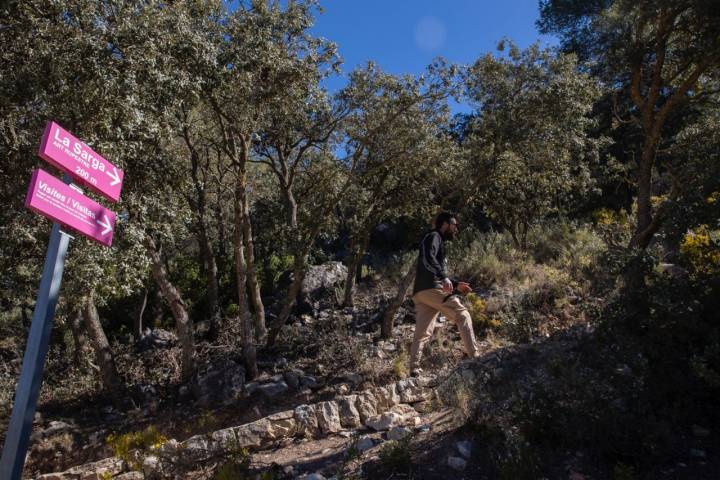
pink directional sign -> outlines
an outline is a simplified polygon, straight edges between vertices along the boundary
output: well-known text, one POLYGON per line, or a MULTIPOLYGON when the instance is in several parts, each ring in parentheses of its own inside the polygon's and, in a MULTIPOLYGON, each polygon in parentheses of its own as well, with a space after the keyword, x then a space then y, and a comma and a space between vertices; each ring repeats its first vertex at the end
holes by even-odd
POLYGON ((124 174, 123 170, 118 168, 98 154, 55 122, 51 120, 45 128, 39 152, 39 156, 54 166, 76 178, 82 184, 113 201, 119 200, 124 174))
POLYGON ((116 218, 115 213, 105 208, 41 169, 36 169, 33 174, 25 202, 26 207, 59 223, 73 229, 105 246, 111 246, 116 218))

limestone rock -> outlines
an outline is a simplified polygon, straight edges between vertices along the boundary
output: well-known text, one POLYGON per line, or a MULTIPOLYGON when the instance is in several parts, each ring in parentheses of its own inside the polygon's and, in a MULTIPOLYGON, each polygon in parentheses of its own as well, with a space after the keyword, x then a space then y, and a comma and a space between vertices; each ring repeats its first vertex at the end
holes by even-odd
POLYGON ((300 385, 303 387, 307 388, 312 389, 312 390, 317 389, 321 386, 315 377, 311 375, 305 375, 300 378, 300 385))
POLYGON ((420 386, 420 382, 414 378, 406 379, 395 383, 400 397, 400 401, 404 403, 415 403, 424 400, 424 389, 420 386))
POLYGON ((238 444, 237 434, 236 429, 240 427, 232 427, 215 431, 209 434, 208 449, 208 454, 213 455, 221 455, 225 452, 233 448, 238 448, 244 446, 238 444))
POLYGON ((297 423, 297 433, 308 438, 312 438, 318 434, 319 430, 317 418, 314 408, 310 405, 300 405, 294 409, 294 418, 297 423))
POLYGON ((320 402, 316 405, 316 414, 319 428, 323 434, 331 433, 335 433, 341 430, 341 423, 338 404, 333 401, 326 401, 320 402))
POLYGON ((289 386, 286 382, 281 380, 282 381, 273 382, 265 384, 259 386, 257 390, 269 399, 273 399, 285 393, 289 390, 289 386))
POLYGON ((396 385, 394 383, 387 386, 374 388, 372 392, 377 400, 377 413, 381 413, 388 410, 399 403, 400 403, 400 397, 397 391, 396 385))
POLYGON ((311 473, 313 474, 306 475, 302 477, 299 477, 303 480, 326 480, 326 477, 318 473, 311 473))
POLYGON ((398 414, 402 416, 404 423, 406 423, 413 419, 418 417, 418 413, 412 406, 405 404, 399 404, 392 407, 390 411, 398 414))
POLYGON ((412 434, 412 430, 406 427, 400 426, 396 426, 391 428, 388 432, 387 436, 388 440, 400 440, 412 434))
POLYGON ((366 392, 357 396, 356 407, 359 413, 361 421, 365 425, 368 419, 377 415, 377 400, 373 394, 369 392, 366 392))
POLYGON ((158 475, 158 471, 160 463, 158 457, 153 455, 151 455, 146 457, 143 461, 142 467, 143 473, 146 478, 154 478, 158 475))
POLYGON ((232 401, 243 393, 245 381, 245 371, 243 366, 237 364, 231 360, 226 360, 213 364, 207 366, 204 371, 199 371, 194 377, 191 386, 192 390, 200 405, 208 406, 227 403, 232 401))
POLYGON ((280 439, 294 435, 297 425, 294 418, 280 418, 288 415, 284 413, 273 420, 268 417, 233 428, 237 439, 237 443, 239 447, 260 449, 267 446, 280 439))
POLYGON ((274 439, 279 439, 294 436, 297 431, 297 423, 294 417, 294 411, 290 410, 276 413, 267 417, 269 424, 269 435, 274 439))
POLYGON ((147 332, 136 344, 138 349, 142 351, 154 348, 167 348, 173 345, 177 342, 177 336, 172 332, 162 329, 157 328, 147 332))
POLYGON ((347 276, 347 267, 340 262, 333 261, 318 265, 308 267, 307 271, 303 279, 300 292, 300 296, 306 298, 314 296, 319 290, 332 288, 346 280, 347 276))
POLYGON ((124 463, 122 459, 115 457, 111 457, 99 461, 90 463, 72 468, 64 472, 53 473, 41 475, 36 480, 79 480, 100 478, 107 476, 113 477, 124 471, 124 463))
POLYGON ((362 453, 368 450, 374 446, 374 442, 372 438, 366 435, 359 438, 355 446, 358 451, 362 453))
POLYGON ((298 389, 300 385, 300 379, 302 375, 302 372, 297 370, 292 370, 284 373, 284 380, 290 389, 294 391, 298 389))
POLYGON ((72 432, 74 428, 73 426, 69 424, 62 421, 50 421, 47 428, 38 430, 31 434, 30 438, 31 442, 36 442, 42 439, 51 437, 60 434, 67 432, 72 432))
POLYGON ((472 450, 472 445, 470 441, 460 441, 456 443, 456 448, 461 456, 466 460, 470 459, 471 454, 472 450))
POLYGON ((403 422, 403 416, 397 413, 391 411, 385 413, 368 418, 365 425, 377 431, 382 431, 390 429, 392 427, 399 425, 403 422))
POLYGON ((144 480, 145 478, 142 472, 132 471, 131 472, 127 472, 120 475, 112 478, 112 480, 144 480))
POLYGON ((210 442, 207 435, 196 435, 191 437, 180 443, 179 449, 183 451, 180 459, 184 462, 188 462, 190 463, 204 461, 211 457, 210 442))
POLYGON ((467 462, 462 458, 453 456, 449 456, 447 462, 448 466, 449 466, 455 470, 460 471, 464 470, 466 468, 467 462))
POLYGON ((342 427, 349 428, 357 428, 362 425, 360 415, 356 407, 357 395, 349 395, 344 397, 343 397, 338 401, 340 421, 342 427))

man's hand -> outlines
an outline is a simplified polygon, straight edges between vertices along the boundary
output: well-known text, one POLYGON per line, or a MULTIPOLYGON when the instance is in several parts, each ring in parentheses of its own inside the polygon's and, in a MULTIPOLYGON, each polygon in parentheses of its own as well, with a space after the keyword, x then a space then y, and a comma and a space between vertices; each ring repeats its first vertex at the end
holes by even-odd
POLYGON ((442 284, 442 289, 443 293, 450 294, 453 290, 453 286, 451 280, 448 278, 444 278, 442 284))
POLYGON ((457 287, 457 289, 460 293, 464 295, 472 291, 471 287, 468 283, 464 282, 458 282, 457 287))

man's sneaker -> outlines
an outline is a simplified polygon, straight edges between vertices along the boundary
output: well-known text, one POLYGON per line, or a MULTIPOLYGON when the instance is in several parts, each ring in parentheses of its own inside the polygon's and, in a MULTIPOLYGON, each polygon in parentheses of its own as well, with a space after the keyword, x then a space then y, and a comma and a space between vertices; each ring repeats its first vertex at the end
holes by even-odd
POLYGON ((424 372, 423 371, 421 368, 415 368, 411 370, 410 375, 412 377, 417 377, 415 378, 422 376, 424 372))

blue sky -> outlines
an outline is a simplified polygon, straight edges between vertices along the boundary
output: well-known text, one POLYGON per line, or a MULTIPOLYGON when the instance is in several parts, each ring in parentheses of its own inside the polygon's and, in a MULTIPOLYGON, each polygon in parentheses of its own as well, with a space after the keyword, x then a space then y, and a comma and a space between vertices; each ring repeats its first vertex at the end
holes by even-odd
MULTIPOLYGON (((535 26, 538 15, 538 0, 507 0, 503 2, 483 0, 326 0, 322 2, 324 13, 317 16, 313 33, 338 43, 340 54, 344 61, 342 68, 344 76, 358 65, 363 65, 370 60, 377 62, 383 70, 398 74, 406 73, 419 74, 436 56, 442 56, 454 63, 468 64, 487 52, 495 52, 498 41, 505 37, 510 38, 523 48, 539 40, 543 46, 557 44, 552 37, 539 35, 535 26)), ((329 79, 326 84, 331 91, 341 88, 347 80, 343 77, 329 79)))

